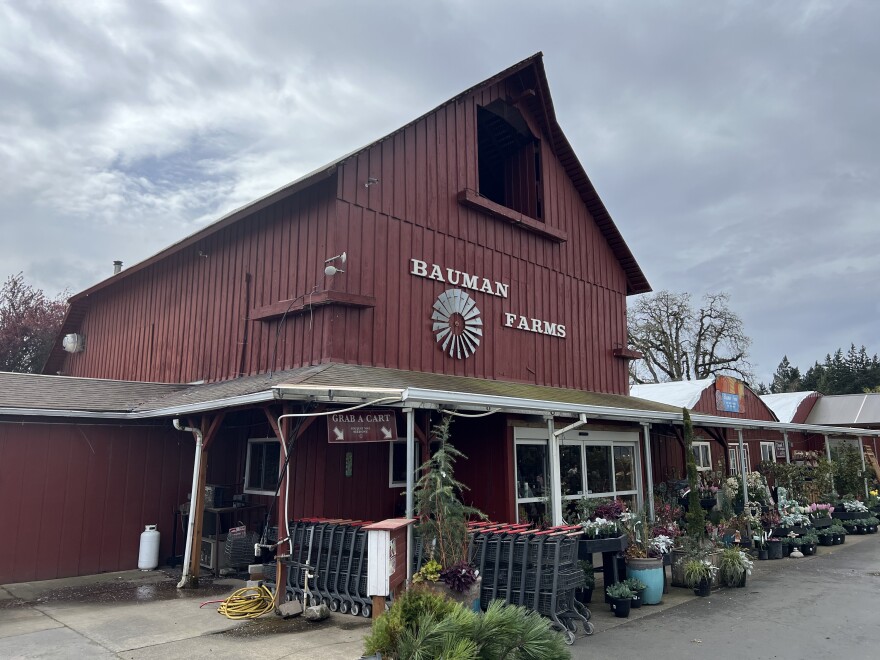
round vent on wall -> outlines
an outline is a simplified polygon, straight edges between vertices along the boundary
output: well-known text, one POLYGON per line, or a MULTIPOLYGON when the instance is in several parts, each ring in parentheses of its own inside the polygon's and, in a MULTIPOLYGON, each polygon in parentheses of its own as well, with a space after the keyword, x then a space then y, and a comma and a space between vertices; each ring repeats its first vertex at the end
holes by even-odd
POLYGON ((64 350, 70 353, 77 353, 84 350, 84 338, 81 334, 72 333, 64 336, 62 344, 64 350))

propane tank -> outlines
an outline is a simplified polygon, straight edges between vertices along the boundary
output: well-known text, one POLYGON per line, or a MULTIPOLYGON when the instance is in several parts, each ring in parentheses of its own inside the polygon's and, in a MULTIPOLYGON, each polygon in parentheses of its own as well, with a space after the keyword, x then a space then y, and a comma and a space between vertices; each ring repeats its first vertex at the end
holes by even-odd
POLYGON ((138 568, 143 571, 147 571, 155 569, 158 565, 160 534, 157 530, 157 525, 146 525, 145 530, 140 537, 140 543, 138 563, 138 568))

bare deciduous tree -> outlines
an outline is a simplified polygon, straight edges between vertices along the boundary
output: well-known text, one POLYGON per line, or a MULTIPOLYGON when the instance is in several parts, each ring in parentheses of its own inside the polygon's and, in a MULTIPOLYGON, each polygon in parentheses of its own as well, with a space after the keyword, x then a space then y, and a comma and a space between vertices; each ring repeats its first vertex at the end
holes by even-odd
POLYGON ((693 308, 690 294, 661 291, 655 294, 641 297, 632 304, 628 314, 629 347, 643 354, 645 358, 631 361, 630 376, 635 383, 652 383, 681 380, 701 379, 716 374, 735 375, 747 381, 752 379, 751 366, 748 360, 748 350, 751 340, 745 333, 742 319, 728 307, 729 297, 726 293, 706 294, 699 308, 693 308))

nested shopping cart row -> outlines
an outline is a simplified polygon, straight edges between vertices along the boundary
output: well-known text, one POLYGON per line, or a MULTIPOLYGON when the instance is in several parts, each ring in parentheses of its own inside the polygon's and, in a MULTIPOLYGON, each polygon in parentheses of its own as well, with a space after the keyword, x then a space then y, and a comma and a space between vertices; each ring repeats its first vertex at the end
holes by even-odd
POLYGON ((565 632, 568 643, 573 643, 578 624, 582 624, 585 634, 592 634, 593 627, 589 620, 591 615, 590 610, 576 601, 575 590, 584 587, 585 576, 577 561, 577 545, 581 529, 577 527, 557 527, 541 530, 524 528, 520 525, 476 524, 471 527, 469 561, 478 568, 482 577, 480 600, 484 610, 494 599, 532 609, 551 619, 555 627, 565 632))
POLYGON ((304 601, 307 593, 312 603, 323 602, 333 611, 371 617, 372 600, 367 593, 367 532, 362 528, 370 522, 344 519, 324 519, 312 518, 290 522, 289 529, 292 549, 289 564, 287 591, 289 597, 304 601))

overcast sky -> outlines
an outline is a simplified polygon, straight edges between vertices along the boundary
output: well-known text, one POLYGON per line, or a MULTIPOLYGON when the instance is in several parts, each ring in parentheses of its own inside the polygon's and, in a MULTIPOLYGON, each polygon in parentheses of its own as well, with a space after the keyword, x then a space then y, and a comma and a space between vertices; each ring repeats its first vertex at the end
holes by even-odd
POLYGON ((558 120, 653 287, 694 293, 727 291, 753 339, 753 360, 759 380, 767 380, 784 353, 803 368, 833 349, 854 342, 880 352, 880 130, 880 2, 833 0, 730 2, 711 1, 427 2, 228 1, 34 2, 0 0, 0 261, 3 275, 19 272, 49 293, 80 290, 110 275, 114 258, 132 265, 223 214, 404 124, 466 88, 538 51, 543 51, 558 120))

